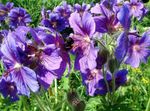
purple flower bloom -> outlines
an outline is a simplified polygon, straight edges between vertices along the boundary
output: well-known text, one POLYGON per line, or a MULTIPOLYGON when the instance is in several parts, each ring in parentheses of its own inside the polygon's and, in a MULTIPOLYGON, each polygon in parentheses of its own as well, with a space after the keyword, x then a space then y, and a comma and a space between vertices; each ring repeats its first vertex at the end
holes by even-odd
POLYGON ((67 2, 63 2, 61 6, 58 6, 54 8, 54 12, 59 13, 61 17, 63 17, 67 19, 69 18, 72 11, 72 9, 71 5, 68 5, 67 2))
POLYGON ((126 3, 130 10, 131 15, 135 16, 133 17, 141 18, 143 15, 144 4, 138 0, 130 0, 130 2, 126 2, 126 3))
POLYGON ((98 50, 94 47, 93 41, 92 38, 95 32, 95 23, 93 18, 91 14, 85 11, 81 17, 80 14, 76 12, 73 13, 72 13, 70 18, 69 19, 70 26, 72 27, 74 31, 74 35, 72 35, 72 39, 74 40, 73 49, 75 51, 79 54, 76 55, 75 66, 75 68, 79 70, 84 73, 85 71, 86 73, 86 69, 90 69, 91 70, 95 68, 96 66, 96 59, 98 50))
POLYGON ((105 6, 106 8, 107 6, 107 9, 113 10, 115 8, 113 7, 117 8, 114 6, 116 6, 123 0, 109 0, 111 1, 106 0, 102 0, 101 4, 105 6))
POLYGON ((84 13, 84 12, 89 10, 91 6, 89 5, 91 4, 87 4, 83 3, 82 5, 78 4, 75 4, 74 7, 74 11, 76 11, 81 14, 84 13))
POLYGON ((12 80, 15 82, 18 92, 18 94, 23 94, 29 96, 30 92, 30 90, 34 92, 38 91, 39 87, 39 85, 37 81, 37 78, 35 72, 31 69, 23 65, 20 60, 21 56, 19 56, 18 48, 16 43, 13 37, 13 33, 10 32, 6 38, 5 39, 1 47, 1 51, 3 55, 2 60, 5 66, 6 70, 6 72, 4 74, 5 76, 10 75, 12 76, 12 80))
POLYGON ((123 32, 120 36, 117 43, 118 43, 116 50, 115 55, 117 59, 117 60, 122 61, 123 61, 127 64, 129 64, 133 67, 138 67, 142 61, 143 62, 145 63, 150 54, 150 50, 149 49, 150 45, 149 32, 145 32, 141 38, 140 36, 135 33, 127 33, 123 32))
POLYGON ((8 3, 5 5, 4 5, 0 3, 0 21, 6 20, 5 19, 8 15, 9 11, 12 9, 14 4, 10 2, 6 2, 8 3))
POLYGON ((104 5, 97 4, 92 8, 91 9, 91 13, 97 14, 101 14, 99 15, 94 17, 94 18, 96 25, 96 31, 102 33, 107 33, 105 32, 112 33, 117 30, 118 25, 119 26, 117 18, 115 13, 111 10, 107 9, 104 5))
POLYGON ((53 12, 49 14, 49 18, 45 19, 42 19, 41 24, 46 27, 53 29, 57 31, 61 31, 65 29, 67 26, 68 28, 68 24, 66 20, 64 19, 66 18, 60 17, 62 16, 58 13, 53 13, 53 12))
MULTIPOLYGON (((60 79, 65 71, 68 64, 70 69, 70 60, 68 52, 64 49, 64 42, 62 38, 59 34, 54 34, 52 35, 45 32, 48 32, 41 29, 36 29, 31 31, 31 35, 32 35, 37 45, 38 44, 39 44, 38 48, 37 46, 28 45, 28 47, 34 48, 33 52, 32 52, 34 55, 33 59, 37 58, 36 61, 37 64, 35 69, 38 76, 38 79, 41 84, 42 85, 47 89, 52 82, 54 78, 56 78, 60 79)), ((33 62, 35 62, 34 60, 33 62)))
POLYGON ((128 40, 129 46, 128 44, 128 49, 125 59, 125 63, 128 64, 129 64, 133 67, 138 67, 142 61, 143 62, 145 63, 147 60, 147 59, 150 55, 150 48, 149 50, 150 44, 150 38, 149 34, 150 34, 149 32, 145 32, 141 38, 140 38, 135 35, 130 35, 128 36, 129 42, 128 40))
MULTIPOLYGON (((116 90, 121 86, 125 84, 127 80, 127 76, 126 78, 128 71, 124 69, 122 70, 121 70, 115 73, 115 90, 116 90)), ((96 89, 94 94, 96 95, 101 94, 99 95, 104 95, 108 92, 106 84, 104 79, 100 79, 99 81, 95 86, 96 89)), ((112 89, 112 85, 113 87, 112 82, 112 76, 109 72, 108 74, 107 72, 106 79, 108 83, 109 90, 111 93, 112 89)))
POLYGON ((51 13, 51 10, 45 10, 45 8, 42 8, 41 13, 42 19, 44 19, 48 18, 50 13, 51 13))
POLYGON ((12 81, 10 76, 6 77, 3 76, 0 80, 0 91, 6 99, 6 97, 9 97, 11 101, 14 101, 19 100, 17 93, 17 90, 15 82, 12 81))
POLYGON ((98 83, 102 78, 103 80, 103 76, 101 71, 97 69, 95 69, 91 71, 89 70, 88 69, 87 73, 82 73, 82 77, 83 83, 86 87, 87 89, 86 88, 88 95, 93 96, 94 96, 96 90, 95 85, 96 87, 96 83, 97 85, 98 83))
POLYGON ((21 8, 15 8, 11 10, 9 14, 10 23, 10 27, 15 28, 19 26, 26 26, 28 22, 29 24, 31 22, 31 18, 29 14, 27 13, 25 9, 21 8))

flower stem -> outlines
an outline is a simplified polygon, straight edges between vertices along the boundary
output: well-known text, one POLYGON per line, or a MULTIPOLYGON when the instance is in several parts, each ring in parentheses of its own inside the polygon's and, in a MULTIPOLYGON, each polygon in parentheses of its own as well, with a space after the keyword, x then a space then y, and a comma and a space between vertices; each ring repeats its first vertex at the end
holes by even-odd
POLYGON ((109 85, 107 81, 106 75, 106 71, 104 69, 104 65, 102 69, 103 72, 104 80, 106 84, 107 90, 109 92, 110 92, 109 89, 109 85))
POLYGON ((59 103, 58 102, 58 98, 57 100, 58 95, 57 90, 57 79, 54 80, 55 84, 55 104, 59 103))

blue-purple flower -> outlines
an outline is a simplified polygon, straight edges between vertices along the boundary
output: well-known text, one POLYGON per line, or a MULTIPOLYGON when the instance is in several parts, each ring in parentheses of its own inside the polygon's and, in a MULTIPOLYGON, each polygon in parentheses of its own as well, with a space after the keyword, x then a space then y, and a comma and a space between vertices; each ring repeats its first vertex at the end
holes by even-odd
POLYGON ((107 9, 104 5, 98 4, 95 5, 95 6, 91 8, 91 13, 98 15, 94 17, 95 22, 96 26, 96 31, 102 33, 112 33, 117 30, 118 25, 119 27, 117 16, 116 18, 116 13, 111 10, 107 9))
POLYGON ((41 24, 46 27, 50 28, 59 32, 63 30, 67 27, 68 27, 68 23, 65 18, 63 18, 59 13, 55 13, 53 12, 49 14, 49 18, 44 19, 46 18, 42 19, 41 24))
POLYGON ((54 12, 59 13, 61 17, 63 17, 67 19, 69 18, 71 13, 72 13, 72 9, 71 5, 68 5, 67 2, 63 2, 62 5, 58 6, 54 8, 54 12))
POLYGON ((82 5, 78 4, 75 4, 74 7, 74 11, 76 11, 81 14, 83 14, 84 11, 88 11, 90 8, 91 7, 90 4, 88 4, 82 3, 82 5))
MULTIPOLYGON (((104 78, 99 80, 97 84, 95 86, 96 89, 94 95, 104 95, 108 92, 112 92, 113 88, 113 86, 112 73, 111 75, 108 71, 106 75, 106 80, 108 84, 108 89, 106 83, 104 79, 104 78)), ((128 71, 125 69, 121 70, 120 70, 116 72, 114 78, 115 76, 115 90, 116 90, 121 86, 125 84, 127 80, 127 77, 128 71)))
POLYGON ((10 2, 7 2, 6 5, 4 5, 0 3, 0 22, 4 20, 5 20, 5 19, 8 15, 9 11, 12 9, 14 4, 10 2))
POLYGON ((142 37, 138 37, 138 36, 133 34, 129 35, 128 36, 129 41, 127 42, 129 43, 127 49, 128 49, 125 59, 125 63, 128 64, 129 64, 133 67, 138 67, 142 61, 143 62, 146 63, 147 60, 150 55, 150 48, 149 50, 150 46, 150 39, 149 32, 145 32, 142 37))
POLYGON ((30 90, 34 92, 38 91, 39 87, 38 81, 37 80, 36 73, 31 69, 23 65, 20 60, 21 56, 19 54, 18 50, 19 48, 16 43, 13 37, 13 33, 10 32, 6 38, 5 39, 2 45, 1 46, 1 51, 3 55, 2 58, 2 60, 4 64, 6 70, 5 71, 4 76, 9 76, 9 75, 11 76, 13 81, 15 82, 18 92, 18 94, 23 94, 29 96, 30 94, 30 90))
POLYGON ((6 97, 10 98, 11 101, 15 101, 20 99, 19 98, 17 94, 17 90, 15 82, 13 82, 10 76, 6 77, 2 76, 4 77, 1 77, 0 82, 0 91, 5 98, 8 98, 6 97))
POLYGON ((87 73, 82 73, 81 76, 82 74, 82 79, 83 83, 86 87, 86 88, 88 95, 93 96, 94 96, 96 89, 96 87, 95 87, 102 78, 103 80, 103 75, 101 71, 102 70, 96 69, 92 69, 94 70, 87 70, 87 73))
POLYGON ((98 50, 95 48, 93 43, 94 41, 92 39, 95 32, 95 24, 94 19, 91 14, 85 11, 83 14, 83 15, 80 16, 80 14, 76 12, 72 13, 69 19, 69 22, 72 29, 73 27, 74 33, 71 37, 74 41, 73 48, 74 51, 76 51, 76 57, 75 64, 75 68, 81 71, 82 72, 86 72, 86 69, 90 69, 91 70, 95 68, 96 66, 96 59, 98 50))
POLYGON ((14 8, 10 11, 9 16, 9 20, 10 24, 9 22, 10 27, 15 28, 19 26, 25 26, 29 23, 31 22, 31 18, 29 14, 27 13, 25 9, 16 7, 17 8, 14 8))
POLYGON ((126 3, 129 8, 131 16, 132 14, 135 18, 136 17, 139 19, 143 16, 145 12, 143 11, 146 10, 143 3, 138 0, 130 0, 130 2, 125 2, 125 5, 126 3))
MULTIPOLYGON (((68 52, 65 50, 64 45, 64 41, 60 34, 50 34, 46 33, 46 31, 42 29, 33 29, 35 30, 31 30, 31 35, 33 36, 35 44, 39 44, 38 47, 31 44, 31 45, 32 46, 28 45, 29 47, 34 49, 33 52, 34 56, 33 59, 37 58, 36 72, 37 72, 38 78, 41 84, 47 89, 48 87, 52 82, 54 78, 56 78, 60 79, 65 71, 68 65, 69 67, 68 71, 69 69, 70 71, 70 58, 68 52), (41 73, 42 71, 42 75, 41 73)), ((35 62, 34 60, 33 62, 35 62)))

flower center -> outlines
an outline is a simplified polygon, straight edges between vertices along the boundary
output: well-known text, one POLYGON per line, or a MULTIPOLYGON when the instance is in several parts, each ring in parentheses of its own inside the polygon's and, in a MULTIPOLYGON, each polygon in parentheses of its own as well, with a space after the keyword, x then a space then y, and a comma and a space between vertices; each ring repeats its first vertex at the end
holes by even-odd
POLYGON ((134 10, 138 9, 137 8, 137 6, 133 5, 132 8, 134 10))
POLYGON ((56 28, 57 26, 57 22, 52 22, 52 27, 56 28))
POLYGON ((18 17, 18 18, 19 23, 22 19, 22 17, 18 17))
POLYGON ((98 70, 96 69, 95 69, 91 71, 91 73, 88 78, 89 81, 94 79, 97 74, 98 74, 98 70))
POLYGON ((6 14, 6 11, 2 10, 0 10, 0 16, 2 16, 6 14))
POLYGON ((133 47, 133 51, 140 51, 140 46, 138 45, 134 45, 133 47))
POLYGON ((90 40, 89 36, 87 36, 83 39, 87 42, 90 43, 91 40, 90 40))
POLYGON ((18 69, 22 67, 22 65, 18 63, 17 62, 14 66, 15 69, 18 69))

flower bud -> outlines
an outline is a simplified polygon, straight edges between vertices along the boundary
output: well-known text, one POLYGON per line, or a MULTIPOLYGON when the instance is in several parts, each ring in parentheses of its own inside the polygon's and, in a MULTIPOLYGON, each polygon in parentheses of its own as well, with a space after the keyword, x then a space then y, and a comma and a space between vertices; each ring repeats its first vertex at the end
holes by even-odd
POLYGON ((74 110, 75 111, 84 111, 85 107, 85 105, 84 101, 80 100, 80 99, 78 95, 75 91, 70 91, 72 92, 68 92, 67 97, 68 101, 74 110))
POLYGON ((118 61, 114 58, 113 58, 109 60, 108 63, 108 67, 111 73, 113 73, 118 69, 119 65, 118 61))
POLYGON ((102 68, 102 64, 103 65, 107 62, 109 55, 109 51, 107 49, 103 49, 98 52, 98 56, 96 60, 97 62, 97 68, 100 69, 102 68))

